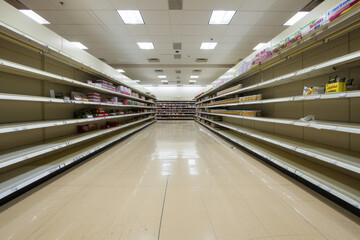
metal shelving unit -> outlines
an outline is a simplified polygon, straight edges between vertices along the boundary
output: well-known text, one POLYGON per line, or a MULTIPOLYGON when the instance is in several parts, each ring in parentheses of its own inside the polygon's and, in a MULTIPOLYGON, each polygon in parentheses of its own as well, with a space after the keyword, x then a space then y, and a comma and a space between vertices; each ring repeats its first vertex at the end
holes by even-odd
POLYGON ((305 87, 323 87, 329 82, 329 76, 336 76, 353 78, 354 85, 360 86, 360 80, 358 76, 360 64, 359 36, 360 28, 359 11, 351 13, 349 19, 345 14, 341 20, 341 25, 332 23, 324 28, 316 31, 304 41, 302 40, 288 49, 283 50, 239 76, 197 98, 196 107, 196 121, 228 140, 256 154, 286 171, 293 173, 302 180, 311 183, 356 208, 360 210, 360 153, 359 149, 360 141, 360 115, 358 109, 360 109, 360 91, 356 90, 333 93, 308 95, 301 95, 305 87), (221 95, 216 94, 238 85, 242 84, 241 88, 221 95), (254 98, 258 100, 247 101, 254 98))
MULTIPOLYGON (((118 79, 96 69, 99 65, 93 67, 83 61, 79 62, 74 58, 45 44, 40 44, 32 39, 27 41, 25 35, 21 34, 21 30, 9 33, 10 28, 0 23, 1 38, 0 49, 5 48, 8 54, 3 56, 0 60, 0 82, 2 87, 0 94, 0 107, 4 113, 0 121, 0 201, 21 189, 50 175, 75 162, 80 161, 86 157, 146 127, 155 122, 155 97, 129 86, 118 79), (82 100, 62 99, 61 96, 67 96, 72 92, 86 94, 101 93, 96 101, 87 101, 88 97, 82 100), (130 95, 110 90, 110 86, 116 87, 117 85, 129 88, 138 94, 130 95), (103 80, 104 85, 89 85, 86 80, 103 80), (88 113, 85 118, 73 118, 84 112, 88 113), (92 131, 88 124, 96 125, 93 129, 98 129, 92 131), (9 49, 16 49, 13 54, 9 49), (85 133, 81 133, 84 126, 85 133)), ((93 63, 89 54, 89 62, 93 63)))

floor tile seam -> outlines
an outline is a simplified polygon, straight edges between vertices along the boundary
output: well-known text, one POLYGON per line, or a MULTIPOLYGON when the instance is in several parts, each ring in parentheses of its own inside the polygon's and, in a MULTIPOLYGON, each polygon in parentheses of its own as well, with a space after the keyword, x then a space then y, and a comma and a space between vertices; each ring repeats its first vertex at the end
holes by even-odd
POLYGON ((165 188, 163 202, 162 207, 160 219, 159 224, 158 236, 157 239, 160 240, 161 235, 161 231, 163 216, 165 209, 165 204, 167 193, 169 178, 170 174, 169 176, 168 174, 166 183, 165 188))

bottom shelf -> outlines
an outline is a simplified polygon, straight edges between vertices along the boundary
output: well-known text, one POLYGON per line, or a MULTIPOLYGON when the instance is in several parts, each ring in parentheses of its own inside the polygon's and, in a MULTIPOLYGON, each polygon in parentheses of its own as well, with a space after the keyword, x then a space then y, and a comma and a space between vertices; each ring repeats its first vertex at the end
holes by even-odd
POLYGON ((353 206, 358 209, 360 209, 360 180, 357 178, 315 163, 310 161, 307 161, 299 157, 255 140, 235 133, 230 130, 221 130, 215 129, 197 120, 195 121, 208 128, 226 139, 238 144, 252 152, 266 159, 281 168, 296 175, 306 181, 311 183, 353 206))
POLYGON ((87 144, 77 147, 48 158, 30 163, 4 173, 1 173, 0 178, 0 200, 49 175, 95 152, 142 129, 155 122, 156 121, 151 121, 136 126, 136 127, 128 129, 120 133, 115 133, 110 136, 105 136, 87 143, 87 144))

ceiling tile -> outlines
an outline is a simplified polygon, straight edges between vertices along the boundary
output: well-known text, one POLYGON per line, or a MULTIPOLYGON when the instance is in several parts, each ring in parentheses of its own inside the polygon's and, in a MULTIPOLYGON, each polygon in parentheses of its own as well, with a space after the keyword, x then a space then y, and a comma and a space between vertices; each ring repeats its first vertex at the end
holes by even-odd
POLYGON ((108 29, 111 34, 118 35, 125 35, 129 34, 128 29, 125 25, 111 25, 107 24, 109 25, 104 26, 104 28, 108 29))
POLYGON ((296 13, 297 12, 291 12, 285 11, 287 12, 268 12, 264 13, 264 14, 259 21, 260 24, 263 25, 276 25, 280 26, 282 25, 296 13))
POLYGON ((61 6, 60 1, 56 0, 45 0, 47 1, 41 0, 21 0, 22 3, 28 7, 33 10, 41 10, 39 9, 46 10, 56 10, 54 9, 61 10, 67 10, 65 9, 72 10, 77 10, 84 9, 84 6, 83 1, 66 1, 66 3, 62 5, 61 6))
POLYGON ((208 24, 211 15, 211 11, 183 11, 183 24, 188 24, 192 25, 201 24, 208 24))
POLYGON ((201 25, 184 25, 183 28, 183 35, 206 35, 208 33, 207 28, 207 26, 201 25))
POLYGON ((99 25, 57 25, 61 30, 65 32, 65 34, 87 35, 105 35, 106 33, 106 32, 103 27, 102 27, 99 25))
POLYGON ((128 30, 131 35, 149 35, 148 29, 146 25, 126 25, 126 26, 128 30))
POLYGON ((142 16, 144 20, 145 24, 170 24, 170 20, 169 11, 141 11, 142 16))
POLYGON ((110 24, 114 25, 115 24, 120 25, 124 25, 124 24, 121 18, 118 13, 114 10, 96 10, 91 12, 96 16, 94 16, 100 24, 110 24))
POLYGON ((308 4, 311 0, 276 0, 273 5, 268 9, 271 11, 292 11, 296 12, 298 11, 308 4))
POLYGON ((230 24, 233 25, 243 25, 252 26, 256 24, 261 18, 264 14, 266 12, 258 11, 253 11, 249 12, 245 11, 238 11, 232 20, 230 24))
POLYGON ((139 9, 138 6, 137 2, 134 0, 120 0, 122 1, 116 0, 108 0, 111 5, 112 5, 114 9, 119 10, 134 10, 139 9))
POLYGON ((195 0, 197 1, 191 0, 183 0, 183 9, 186 10, 235 10, 239 8, 243 1, 244 0, 220 0, 222 1, 216 0, 195 0))
POLYGON ((171 25, 147 25, 148 31, 152 35, 172 35, 171 25))
POLYGON ((168 4, 168 0, 137 0, 138 6, 140 10, 167 10, 169 9, 168 4))
POLYGON ((173 39, 172 41, 172 36, 170 35, 159 36, 161 35, 157 36, 150 36, 151 40, 151 42, 158 43, 171 43, 172 45, 173 39))
MULTIPOLYGON (((183 31, 183 26, 181 25, 171 25, 172 30, 172 34, 173 36, 175 35, 177 36, 182 35, 183 31)), ((179 41, 175 41, 174 39, 174 42, 181 42, 181 40, 179 41)))
POLYGON ((246 10, 255 11, 266 11, 273 5, 276 0, 244 0, 239 10, 242 11, 248 11, 246 10))
POLYGON ((227 32, 228 25, 210 25, 206 26, 207 28, 207 35, 213 36, 217 35, 221 35, 225 34, 226 30, 227 32))
POLYGON ((108 0, 100 0, 102 1, 96 0, 85 0, 87 1, 82 1, 83 3, 88 9, 93 10, 114 10, 113 6, 112 6, 108 0))
POLYGON ((248 33, 252 27, 248 26, 235 25, 231 25, 227 28, 226 35, 238 35, 243 36, 247 34, 248 34, 248 33))
POLYGON ((277 35, 286 29, 286 27, 282 26, 255 26, 251 28, 247 33, 248 36, 262 36, 267 35, 271 37, 272 37, 277 35))
POLYGON ((60 11, 56 10, 38 10, 37 13, 44 18, 53 24, 96 24, 97 22, 95 18, 91 15, 90 15, 88 11, 74 10, 64 10, 60 11))
POLYGON ((170 10, 169 13, 170 19, 170 23, 173 24, 182 24, 183 18, 183 11, 179 10, 170 10))

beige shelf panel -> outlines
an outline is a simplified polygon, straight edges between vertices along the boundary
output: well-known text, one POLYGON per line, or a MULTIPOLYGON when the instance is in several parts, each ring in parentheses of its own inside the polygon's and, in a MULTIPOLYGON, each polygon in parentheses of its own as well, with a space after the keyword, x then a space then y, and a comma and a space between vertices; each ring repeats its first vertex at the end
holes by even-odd
POLYGON ((143 119, 116 127, 111 128, 107 129, 101 129, 97 130, 87 133, 80 134, 76 134, 69 136, 36 144, 16 149, 12 149, 11 151, 0 152, 0 168, 3 168, 26 160, 35 157, 63 148, 82 142, 101 136, 105 134, 111 133, 124 128, 146 121, 156 118, 153 116, 143 119))
POLYGON ((319 187, 320 188, 358 208, 360 208, 360 180, 351 176, 315 163, 310 161, 305 161, 301 158, 289 153, 282 151, 281 150, 263 143, 253 140, 247 137, 241 137, 231 132, 232 131, 217 130, 207 125, 197 121, 199 123, 217 133, 223 137, 236 143, 268 160, 278 166, 319 187))
POLYGON ((136 127, 108 137, 104 137, 93 141, 81 146, 48 158, 19 167, 0 175, 0 199, 1 199, 55 172, 101 149, 113 143, 130 135, 131 134, 144 128, 155 122, 154 120, 136 127))
POLYGON ((135 97, 123 94, 98 87, 94 86, 72 79, 44 71, 16 63, 0 59, 0 67, 1 71, 12 73, 23 76, 35 78, 43 80, 51 81, 71 86, 84 88, 103 93, 119 96, 123 98, 135 100, 141 102, 147 103, 154 104, 154 102, 145 100, 135 97))
POLYGON ((155 109, 155 107, 148 106, 134 105, 120 105, 105 103, 98 102, 82 101, 68 100, 53 98, 37 96, 22 95, 14 94, 0 93, 0 100, 22 101, 32 101, 36 102, 53 103, 74 104, 92 105, 99 106, 109 106, 119 108, 138 108, 151 109, 155 109))
POLYGON ((336 66, 349 64, 354 62, 360 60, 360 50, 349 54, 315 65, 287 74, 253 85, 233 91, 232 92, 204 100, 196 103, 197 104, 213 100, 240 93, 252 91, 267 88, 276 86, 297 81, 307 79, 305 78, 315 77, 327 74, 334 72, 333 66, 336 66))
POLYGON ((226 114, 220 114, 201 112, 196 112, 199 114, 219 116, 234 118, 249 120, 257 121, 274 123, 290 125, 320 129, 325 130, 329 130, 356 134, 360 134, 360 124, 356 123, 337 122, 327 121, 303 121, 292 119, 267 118, 261 117, 249 117, 236 115, 226 114))
POLYGON ((59 126, 64 125, 76 124, 89 122, 93 122, 103 120, 119 119, 124 118, 144 115, 155 114, 155 112, 145 112, 143 113, 129 114, 112 116, 104 117, 93 118, 75 119, 70 119, 56 120, 46 121, 26 122, 18 123, 4 124, 0 124, 0 134, 5 133, 15 132, 34 129, 42 128, 59 126))
POLYGON ((218 125, 232 130, 253 138, 293 151, 333 165, 360 174, 360 154, 358 153, 343 150, 326 146, 324 145, 299 140, 292 138, 279 135, 271 134, 266 132, 248 128, 242 127, 237 125, 224 122, 220 122, 207 119, 208 118, 198 117, 200 118, 218 125))

